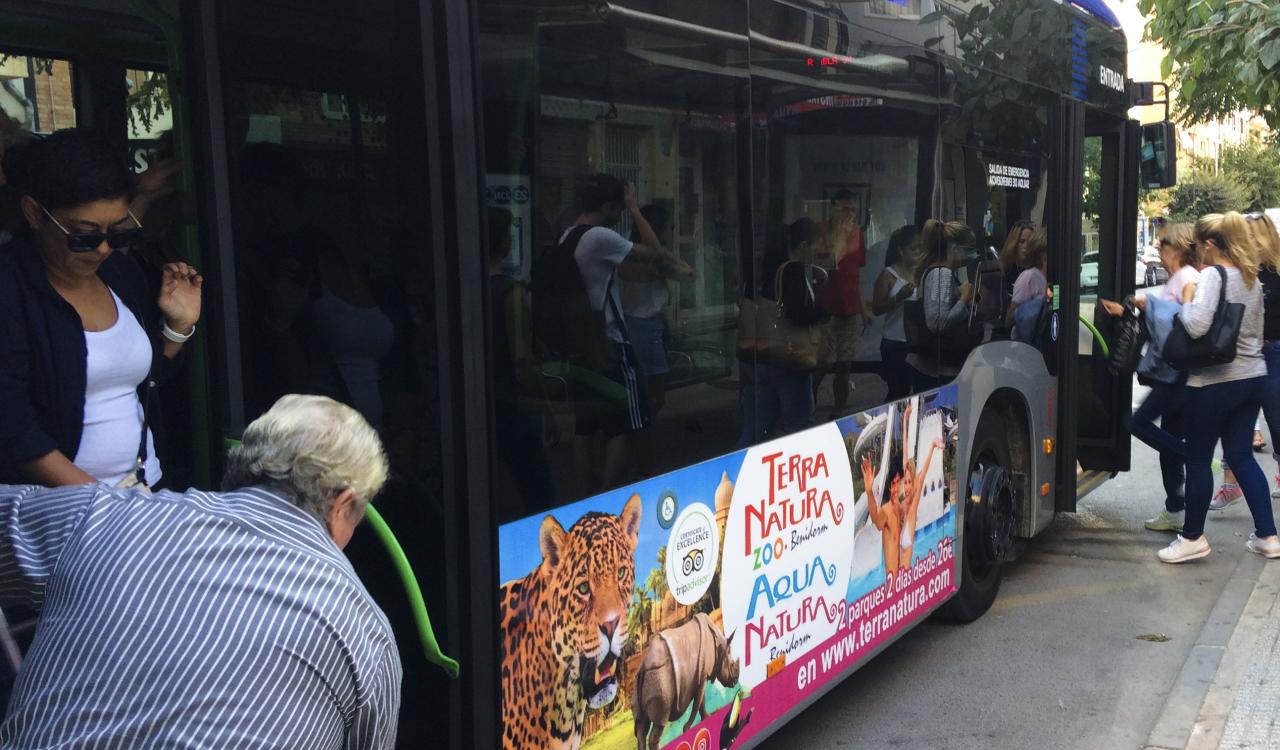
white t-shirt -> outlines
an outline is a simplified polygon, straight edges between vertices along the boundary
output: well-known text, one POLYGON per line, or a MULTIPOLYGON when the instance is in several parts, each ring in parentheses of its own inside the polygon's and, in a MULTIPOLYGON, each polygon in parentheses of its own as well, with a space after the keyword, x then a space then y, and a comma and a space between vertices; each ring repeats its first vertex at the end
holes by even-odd
POLYGON ((1161 297, 1178 304, 1183 304, 1182 296, 1184 287, 1189 283, 1199 284, 1201 274, 1194 266, 1184 265, 1166 281, 1161 291, 1161 297))
MULTIPOLYGON (((598 226, 586 231, 581 238, 574 253, 592 308, 604 311, 607 332, 610 338, 621 343, 624 339, 621 327, 614 313, 614 309, 621 309, 620 287, 616 282, 612 284, 611 293, 613 304, 605 305, 605 295, 616 272, 617 268, 633 248, 633 243, 611 229, 598 226)), ((561 235, 562 243, 572 229, 561 235)))
MULTIPOLYGON (((81 439, 73 464, 105 484, 114 485, 132 471, 136 462, 143 419, 143 407, 135 390, 149 374, 153 356, 151 342, 129 308, 111 291, 117 310, 117 321, 108 329, 96 332, 84 331, 87 351, 84 421, 81 439)), ((154 485, 161 477, 161 467, 155 452, 153 437, 148 429, 145 473, 147 482, 154 485)))

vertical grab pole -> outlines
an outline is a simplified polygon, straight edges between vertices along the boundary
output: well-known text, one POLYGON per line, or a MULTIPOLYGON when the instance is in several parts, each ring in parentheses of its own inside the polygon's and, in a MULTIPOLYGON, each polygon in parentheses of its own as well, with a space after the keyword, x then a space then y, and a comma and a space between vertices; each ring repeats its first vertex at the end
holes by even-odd
MULTIPOLYGON (((168 52, 168 66, 167 79, 174 125, 174 153, 182 162, 180 191, 183 196, 192 196, 195 186, 193 167, 190 158, 190 130, 183 98, 182 36, 177 21, 152 0, 131 0, 137 13, 160 30, 165 39, 168 52)), ((212 461, 209 433, 210 428, 207 392, 207 352, 204 336, 197 336, 187 347, 187 382, 191 404, 194 483, 198 486, 210 486, 212 482, 212 461)), ((190 221, 185 200, 182 212, 181 250, 182 260, 198 267, 200 261, 196 226, 190 221)))

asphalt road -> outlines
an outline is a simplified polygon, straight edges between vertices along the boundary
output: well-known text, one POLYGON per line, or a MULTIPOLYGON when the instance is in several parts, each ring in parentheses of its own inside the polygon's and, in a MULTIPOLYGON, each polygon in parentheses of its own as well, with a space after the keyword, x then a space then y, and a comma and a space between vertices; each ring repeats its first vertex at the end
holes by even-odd
MULTIPOLYGON (((1060 514, 1050 529, 1029 543, 1020 559, 1009 568, 996 604, 981 620, 965 626, 926 620, 758 747, 768 750, 851 748, 1009 749, 1050 748, 1089 750, 1144 747, 1153 729, 1168 722, 1171 691, 1182 675, 1200 633, 1245 552, 1244 543, 1252 527, 1244 502, 1211 516, 1207 532, 1215 553, 1203 560, 1177 567, 1159 563, 1154 552, 1172 536, 1143 530, 1141 522, 1159 509, 1163 500, 1155 454, 1135 440, 1132 471, 1110 481, 1083 500, 1076 514, 1060 514), (1138 639, 1145 633, 1169 637, 1164 643, 1138 639)), ((1269 455, 1260 459, 1270 478, 1276 473, 1269 455)))

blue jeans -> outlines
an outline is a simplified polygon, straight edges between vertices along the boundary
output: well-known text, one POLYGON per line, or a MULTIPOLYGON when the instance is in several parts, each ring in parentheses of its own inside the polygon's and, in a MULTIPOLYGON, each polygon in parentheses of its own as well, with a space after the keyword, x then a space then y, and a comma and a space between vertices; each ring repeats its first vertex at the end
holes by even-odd
POLYGON ((1262 399, 1262 411, 1271 434, 1271 445, 1274 457, 1280 462, 1280 340, 1265 343, 1262 350, 1267 369, 1266 383, 1262 399))
POLYGON ((1158 452, 1164 489, 1166 494, 1165 509, 1169 512, 1183 511, 1185 507, 1183 488, 1185 474, 1186 452, 1183 427, 1186 396, 1186 387, 1184 383, 1170 384, 1156 382, 1151 385, 1150 393, 1128 421, 1131 434, 1158 452), (1155 419, 1160 419, 1160 426, 1156 426, 1155 419))
POLYGON ((880 345, 881 359, 881 376, 888 388, 886 397, 886 401, 896 401, 910 394, 914 378, 914 370, 907 364, 908 344, 904 342, 883 338, 880 345))
POLYGON ((740 378, 743 385, 743 410, 744 424, 737 448, 745 448, 765 440, 804 429, 812 424, 815 406, 812 385, 812 373, 792 371, 772 364, 740 362, 740 378))
POLYGON ((1187 426, 1186 513, 1182 535, 1189 540, 1202 536, 1211 496, 1213 483, 1211 463, 1216 444, 1221 438, 1224 458, 1234 471, 1254 520, 1256 534, 1263 538, 1276 534, 1268 483, 1252 452, 1252 433, 1269 377, 1257 377, 1200 387, 1187 387, 1184 417, 1187 426))

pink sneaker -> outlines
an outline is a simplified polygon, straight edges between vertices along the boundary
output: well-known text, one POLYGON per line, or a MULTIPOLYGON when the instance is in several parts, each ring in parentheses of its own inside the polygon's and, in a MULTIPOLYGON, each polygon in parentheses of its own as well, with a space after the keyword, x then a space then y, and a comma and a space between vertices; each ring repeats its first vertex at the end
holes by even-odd
POLYGON ((1209 506, 1210 510, 1223 510, 1241 500, 1243 496, 1242 492, 1238 486, 1224 484, 1213 497, 1209 506))
POLYGON ((1274 498, 1280 498, 1280 473, 1275 476, 1277 488, 1271 492, 1271 496, 1274 498))

